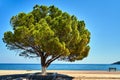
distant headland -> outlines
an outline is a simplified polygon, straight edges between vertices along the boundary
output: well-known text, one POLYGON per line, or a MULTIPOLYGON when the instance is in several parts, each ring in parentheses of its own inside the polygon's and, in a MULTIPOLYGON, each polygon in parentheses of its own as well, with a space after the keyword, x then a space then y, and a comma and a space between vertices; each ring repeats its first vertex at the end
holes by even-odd
POLYGON ((119 64, 120 66, 120 61, 118 61, 113 63, 111 64, 119 64))

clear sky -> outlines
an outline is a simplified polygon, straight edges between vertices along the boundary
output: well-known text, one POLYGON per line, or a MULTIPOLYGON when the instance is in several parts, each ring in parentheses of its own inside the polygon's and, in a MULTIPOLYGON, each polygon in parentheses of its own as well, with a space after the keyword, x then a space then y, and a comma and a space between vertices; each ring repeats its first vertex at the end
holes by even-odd
MULTIPOLYGON (((116 61, 120 61, 120 0, 0 0, 0 63, 38 63, 41 61, 38 59, 32 59, 20 57, 18 56, 19 52, 17 51, 11 51, 6 48, 5 45, 2 40, 4 32, 13 30, 12 29, 11 26, 9 22, 11 17, 18 14, 18 13, 23 12, 27 13, 31 11, 32 11, 33 6, 36 4, 50 6, 50 5, 54 5, 60 9, 64 12, 68 12, 69 14, 74 15, 80 20, 84 20, 86 24, 86 28, 90 30, 91 34, 91 40, 90 45, 91 49, 89 53, 89 56, 81 61, 77 61, 73 63, 84 64, 96 64, 94 63, 101 64, 106 64, 112 63, 116 61)), ((60 62, 56 61, 53 63, 67 63, 65 62, 60 62)))

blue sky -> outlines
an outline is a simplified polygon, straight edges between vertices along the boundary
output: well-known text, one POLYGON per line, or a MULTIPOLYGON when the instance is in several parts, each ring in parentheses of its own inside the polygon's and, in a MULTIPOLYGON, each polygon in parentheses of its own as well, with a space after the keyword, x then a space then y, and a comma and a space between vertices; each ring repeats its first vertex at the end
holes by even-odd
MULTIPOLYGON (((91 41, 90 43, 91 49, 89 53, 89 56, 81 61, 77 61, 73 63, 82 64, 104 64, 108 63, 106 64, 112 63, 116 61, 120 61, 120 35, 119 37, 120 31, 120 4, 119 6, 120 0, 0 0, 0 63, 38 63, 41 61, 38 59, 32 59, 20 57, 18 56, 19 52, 17 51, 11 51, 6 48, 5 45, 2 40, 4 32, 12 30, 11 26, 9 22, 11 17, 18 14, 18 13, 23 12, 27 13, 31 11, 32 11, 33 6, 36 4, 50 6, 50 5, 54 5, 60 9, 65 12, 67 12, 72 15, 74 15, 80 20, 84 20, 86 24, 87 29, 89 29, 91 33, 91 41)), ((62 62, 56 61, 53 63, 65 63, 67 62, 62 62)))

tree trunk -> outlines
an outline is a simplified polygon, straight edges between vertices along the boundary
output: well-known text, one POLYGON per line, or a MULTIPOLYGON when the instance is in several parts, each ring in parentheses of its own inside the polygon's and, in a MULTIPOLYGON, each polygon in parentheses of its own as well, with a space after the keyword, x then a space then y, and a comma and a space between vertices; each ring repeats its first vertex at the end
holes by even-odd
POLYGON ((46 66, 42 66, 42 75, 46 75, 46 66))
POLYGON ((41 63, 42 71, 42 75, 46 75, 46 70, 47 68, 51 63, 52 62, 58 58, 60 57, 60 55, 50 58, 52 59, 47 60, 47 58, 44 54, 44 52, 41 56, 41 63))
POLYGON ((46 68, 47 68, 45 63, 46 61, 46 60, 45 56, 42 56, 41 59, 41 63, 42 71, 42 75, 46 75, 46 68))

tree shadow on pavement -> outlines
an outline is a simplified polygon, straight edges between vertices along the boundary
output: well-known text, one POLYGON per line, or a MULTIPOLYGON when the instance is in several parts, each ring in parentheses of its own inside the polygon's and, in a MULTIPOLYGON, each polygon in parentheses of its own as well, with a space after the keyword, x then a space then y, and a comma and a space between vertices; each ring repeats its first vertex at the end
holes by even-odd
POLYGON ((71 80, 74 78, 72 77, 67 75, 55 73, 47 73, 47 75, 41 75, 41 73, 28 73, 26 74, 18 74, 8 75, 4 75, 0 76, 0 80, 71 80))

